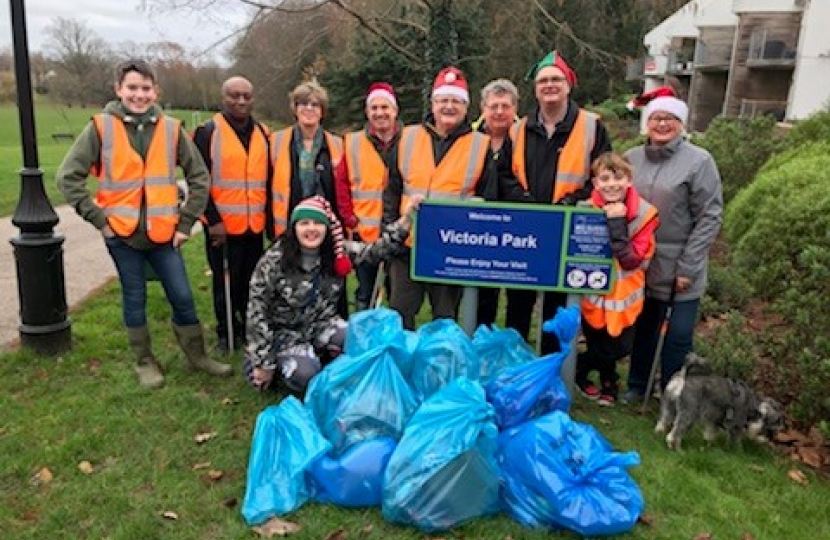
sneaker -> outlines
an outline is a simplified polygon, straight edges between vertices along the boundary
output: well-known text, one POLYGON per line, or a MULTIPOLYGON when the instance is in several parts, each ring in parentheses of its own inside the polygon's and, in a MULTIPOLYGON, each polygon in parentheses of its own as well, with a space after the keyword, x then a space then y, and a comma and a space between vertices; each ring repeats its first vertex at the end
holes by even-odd
POLYGON ((585 398, 589 400, 597 400, 600 396, 600 390, 590 381, 586 381, 582 383, 577 383, 577 388, 580 394, 585 398))
POLYGON ((599 406, 613 407, 617 399, 618 390, 617 388, 617 384, 606 381, 602 383, 602 389, 598 401, 599 406))

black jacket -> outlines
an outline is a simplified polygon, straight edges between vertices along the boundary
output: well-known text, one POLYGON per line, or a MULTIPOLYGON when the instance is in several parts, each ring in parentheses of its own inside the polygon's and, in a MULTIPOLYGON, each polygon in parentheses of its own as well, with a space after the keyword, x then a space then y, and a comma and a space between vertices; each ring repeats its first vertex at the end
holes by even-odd
MULTIPOLYGON (((550 203, 552 199, 559 154, 571 135, 579 109, 578 105, 573 101, 569 101, 568 108, 564 118, 556 127, 552 136, 548 138, 544 125, 540 123, 538 105, 534 107, 527 117, 526 133, 525 166, 528 183, 527 191, 520 185, 512 172, 513 146, 511 141, 506 141, 501 152, 502 156, 498 173, 498 187, 499 199, 520 202, 550 203)), ((601 120, 597 125, 597 131, 594 146, 591 152, 591 162, 603 153, 612 151, 610 138, 601 120)), ((585 187, 561 200, 561 204, 574 204, 589 197, 592 190, 592 183, 586 180, 585 187)))

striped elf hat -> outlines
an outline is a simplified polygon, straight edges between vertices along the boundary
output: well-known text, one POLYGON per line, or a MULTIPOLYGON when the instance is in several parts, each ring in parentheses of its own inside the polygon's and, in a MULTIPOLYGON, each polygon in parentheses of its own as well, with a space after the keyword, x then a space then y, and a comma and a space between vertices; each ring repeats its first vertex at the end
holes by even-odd
POLYGON ((317 195, 301 200, 291 213, 291 225, 302 219, 310 219, 324 224, 329 227, 334 246, 334 273, 344 278, 352 270, 352 264, 344 248, 344 237, 342 225, 332 210, 331 206, 327 200, 321 196, 317 195))

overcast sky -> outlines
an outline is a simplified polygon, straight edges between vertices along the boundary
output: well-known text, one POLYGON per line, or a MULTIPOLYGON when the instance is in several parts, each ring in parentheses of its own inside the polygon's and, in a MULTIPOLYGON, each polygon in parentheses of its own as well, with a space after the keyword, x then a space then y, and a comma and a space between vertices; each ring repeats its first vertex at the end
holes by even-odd
MULTIPOLYGON (((246 20, 244 7, 229 0, 223 3, 227 6, 221 14, 215 11, 207 14, 181 11, 159 15, 139 11, 140 0, 25 0, 25 11, 30 52, 41 51, 47 38, 43 31, 55 17, 71 18, 84 22, 104 40, 114 45, 126 41, 141 43, 160 41, 175 41, 190 49, 204 50, 236 29, 246 20)), ((12 39, 11 32, 10 5, 9 0, 0 0, 0 48, 10 47, 12 39)), ((221 52, 214 57, 220 61, 221 52)))

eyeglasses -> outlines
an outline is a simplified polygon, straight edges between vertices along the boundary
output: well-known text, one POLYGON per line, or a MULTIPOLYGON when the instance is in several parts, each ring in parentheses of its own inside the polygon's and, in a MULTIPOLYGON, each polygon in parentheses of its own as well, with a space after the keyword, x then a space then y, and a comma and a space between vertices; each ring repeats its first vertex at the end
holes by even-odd
POLYGON ((431 99, 433 103, 440 106, 445 106, 449 105, 460 106, 464 105, 466 102, 458 98, 452 97, 439 97, 431 99))
POLYGON ((540 78, 535 81, 536 85, 555 84, 559 84, 567 82, 567 78, 563 76, 551 76, 545 77, 540 78))
POLYGON ((489 104, 484 107, 488 110, 495 112, 504 111, 508 111, 516 106, 512 104, 508 103, 492 103, 494 104, 489 104))
POLYGON ((680 121, 679 119, 672 115, 668 115, 662 116, 652 115, 648 120, 648 122, 656 125, 661 123, 665 123, 669 124, 680 121))
POLYGON ((295 102, 295 107, 299 108, 303 107, 310 108, 321 108, 321 105, 322 106, 320 102, 315 101, 301 100, 303 101, 299 101, 295 102))

